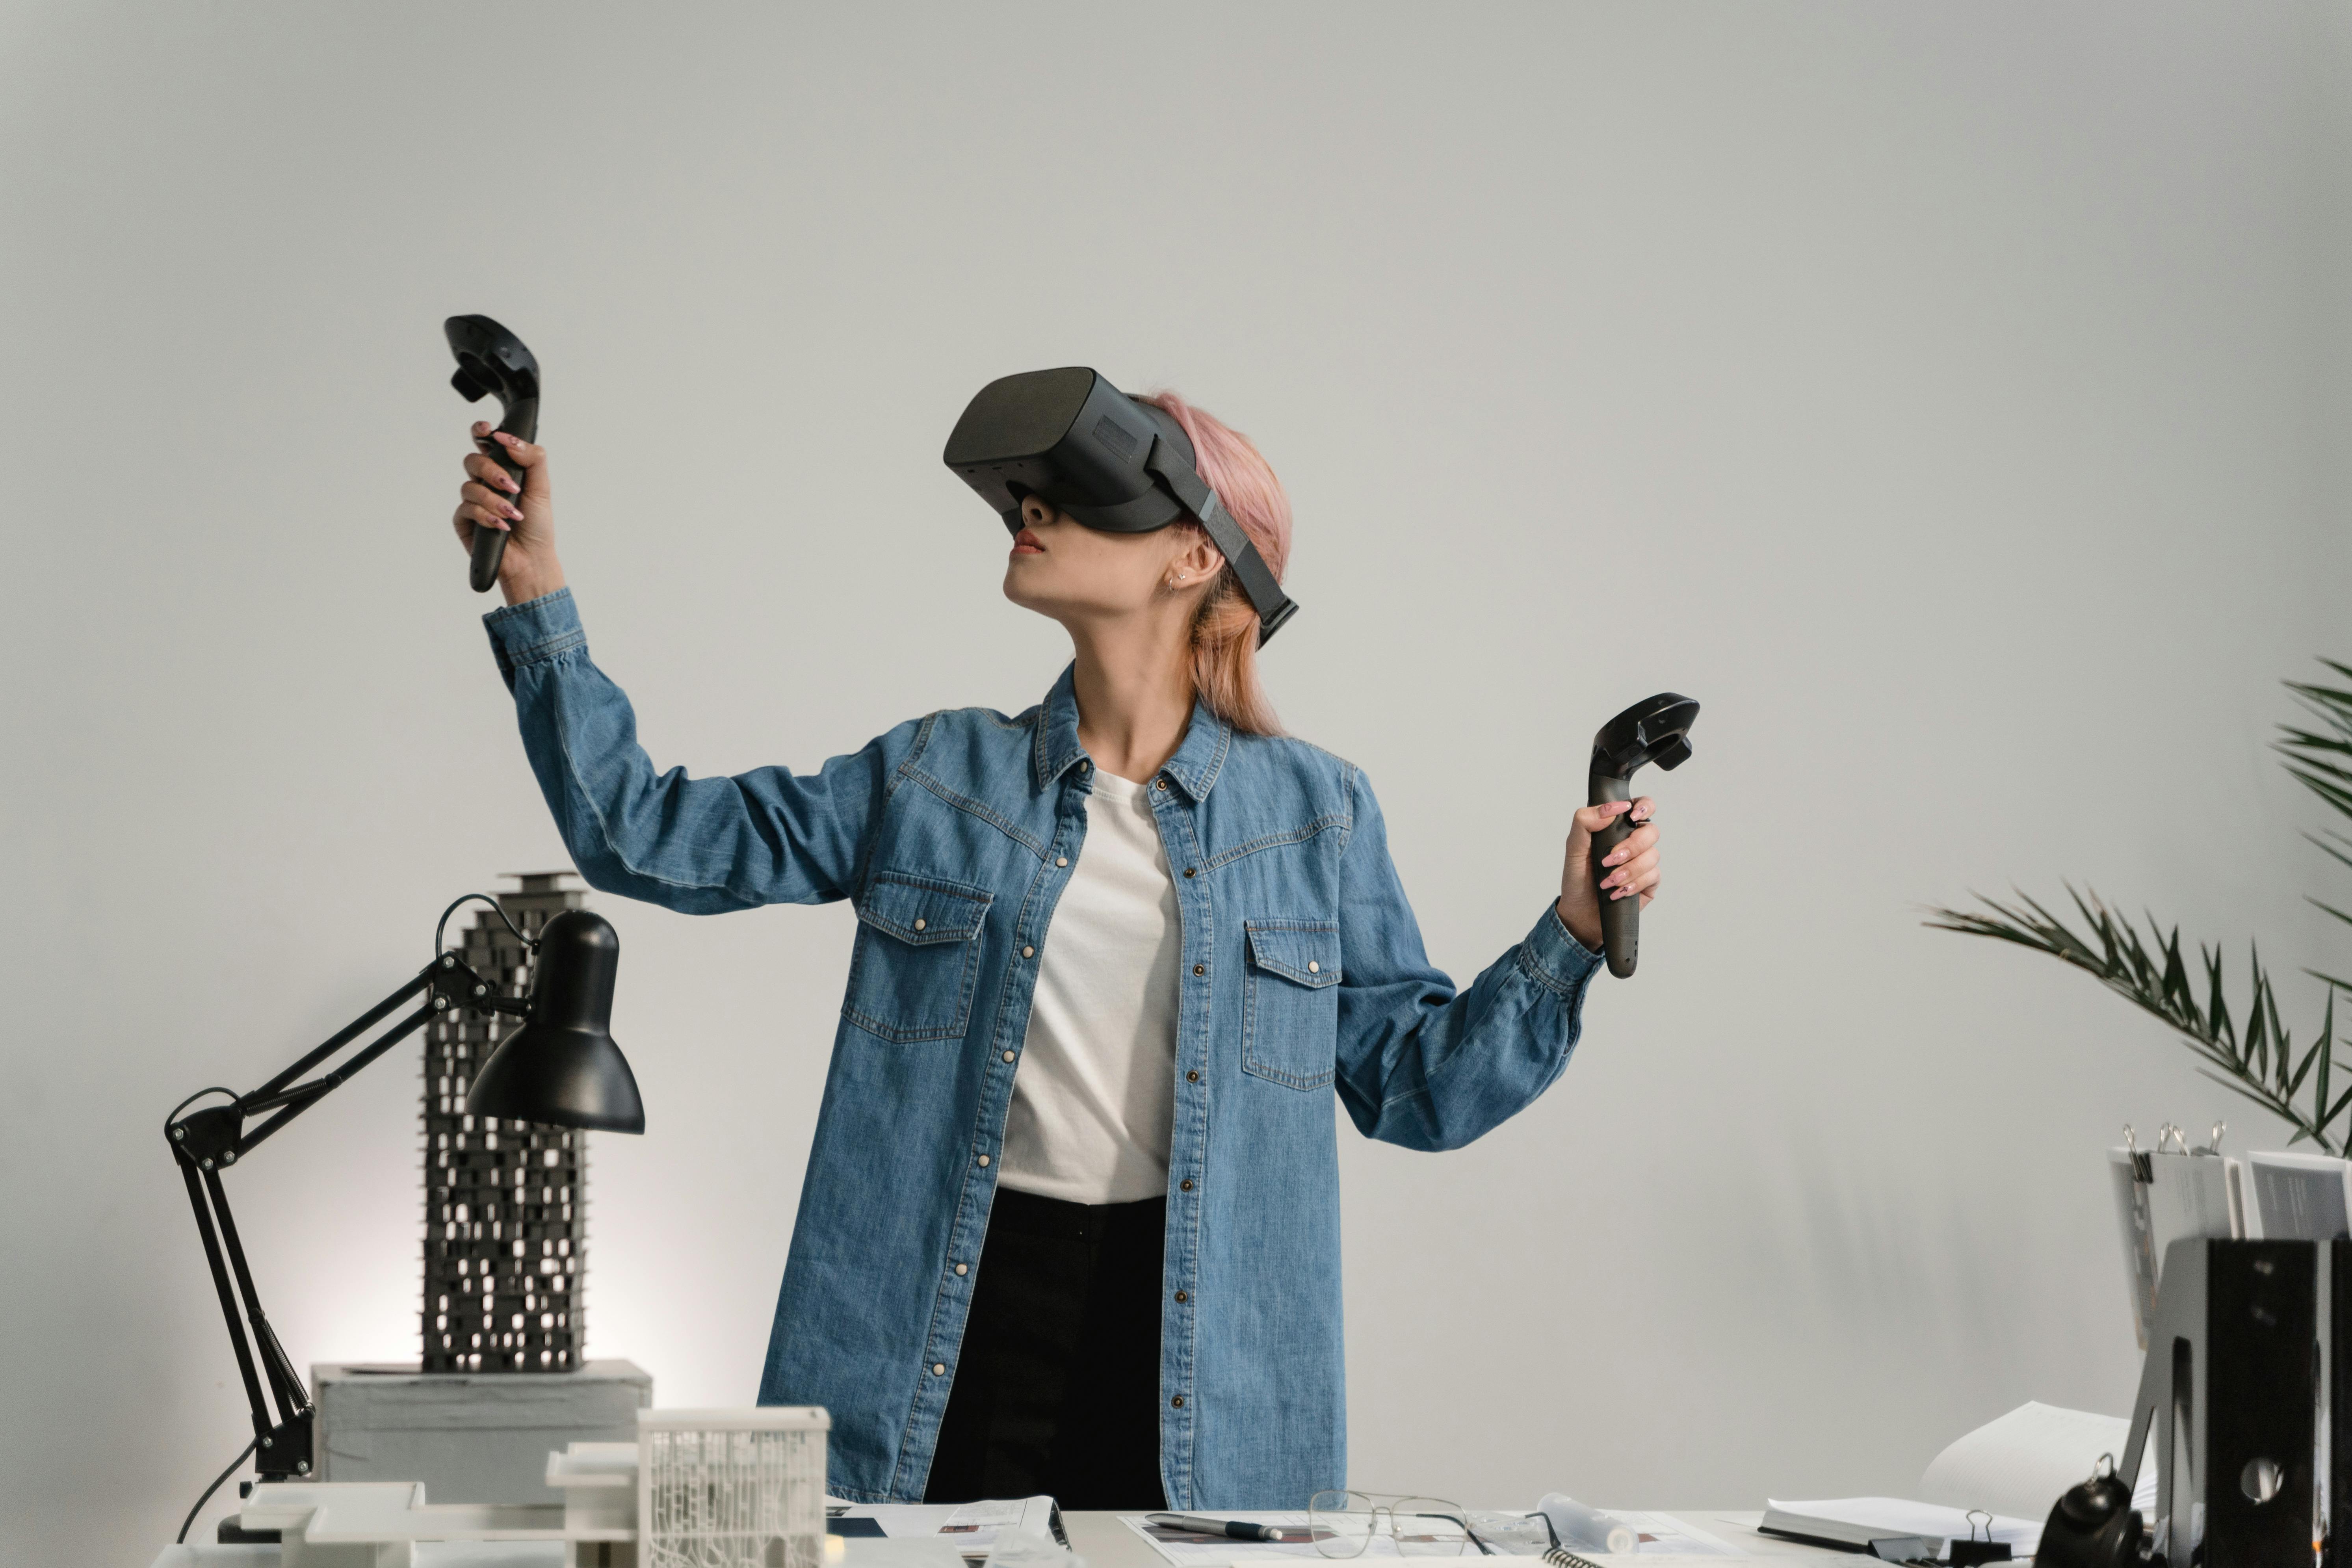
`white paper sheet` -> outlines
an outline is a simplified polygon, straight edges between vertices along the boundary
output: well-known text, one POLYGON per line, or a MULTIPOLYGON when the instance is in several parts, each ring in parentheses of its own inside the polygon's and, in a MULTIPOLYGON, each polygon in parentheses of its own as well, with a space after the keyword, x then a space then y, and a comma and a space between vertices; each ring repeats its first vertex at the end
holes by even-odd
MULTIPOLYGON (((1120 1515, 1121 1522, 1151 1544, 1162 1560, 1177 1568, 1228 1568, 1236 1563, 1330 1563, 1313 1542, 1262 1542, 1192 1535, 1149 1524, 1143 1516, 1120 1515)), ((1737 1548, 1705 1531, 1661 1512, 1606 1509, 1609 1514, 1634 1529, 1639 1539, 1636 1555, 1744 1557, 1737 1548)), ((1309 1522, 1306 1510, 1218 1510, 1213 1517, 1304 1529, 1309 1522)), ((1396 1563, 1401 1559, 1393 1539, 1376 1536, 1351 1563, 1396 1563)), ((1580 1550, 1580 1555, 1606 1558, 1611 1555, 1580 1550)))
MULTIPOLYGON (((1601 1510, 1636 1531, 1638 1539, 1637 1554, 1646 1556, 1748 1556, 1727 1542, 1673 1515, 1662 1512, 1611 1509, 1601 1510)), ((1579 1549, 1579 1554, 1590 1557, 1596 1554, 1579 1549)))
POLYGON ((951 1542, 967 1557, 986 1554, 1002 1531, 1010 1528, 1050 1538, 1054 1500, 1040 1496, 1026 1499, 997 1500, 960 1505, 894 1504, 848 1504, 828 1500, 828 1517, 873 1519, 887 1539, 937 1538, 951 1542))
MULTIPOLYGON (((2063 1492, 2088 1479, 2102 1456, 2111 1456, 2119 1468, 2125 1462, 2129 1423, 2126 1419, 2029 1402, 1953 1442, 1928 1465, 1921 1479, 1920 1496, 1925 1501, 2043 1521, 2063 1492)), ((2152 1457, 2138 1476, 2134 1505, 2148 1519, 2154 1517, 2157 1474, 2152 1457)))
MULTIPOLYGON (((1243 1560, 1256 1562, 1323 1563, 1328 1561, 1311 1541, 1275 1542, 1237 1541, 1229 1538, 1195 1535, 1150 1524, 1143 1515, 1119 1515, 1120 1521, 1150 1544, 1164 1561, 1180 1568, 1217 1568, 1243 1560)), ((1306 1530, 1309 1515, 1304 1510, 1217 1510, 1213 1517, 1306 1530)), ((1392 1541, 1375 1538, 1354 1562, 1396 1559, 1398 1554, 1392 1541)))

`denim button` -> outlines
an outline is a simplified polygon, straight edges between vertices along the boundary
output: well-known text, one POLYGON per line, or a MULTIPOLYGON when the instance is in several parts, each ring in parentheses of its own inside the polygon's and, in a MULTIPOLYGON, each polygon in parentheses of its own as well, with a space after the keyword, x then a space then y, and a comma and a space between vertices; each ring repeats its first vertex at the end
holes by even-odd
POLYGON ((1174 1300, 1179 1303, 1184 1303, 1188 1299, 1188 1293, 1182 1289, 1178 1289, 1174 1294, 1174 1300))
POLYGON ((1004 1062, 1009 1064, 1016 1061, 1016 1051, 1008 1049, 1003 1052, 1002 1058, 1004 1062))
POLYGON ((1187 867, 1182 873, 1185 878, 1192 879, 1196 876, 1196 868, 1187 867))
POLYGON ((1034 951, 1034 946, 1024 945, 1021 950, 1024 959, 1033 957, 1034 951))
POLYGON ((1171 1402, 1172 1406, 1176 1408, 1183 1407, 1185 1401, 1183 1394, 1173 1395, 1171 1402))
POLYGON ((1309 973, 1319 973, 1319 962, 1310 960, 1307 965, 1309 973))
POLYGON ((1188 1070, 1186 1077, 1188 1081, 1197 1082, 1200 1076, 1197 1070, 1188 1070))
POLYGON ((1180 1185, 1181 1190, 1189 1192, 1193 1189, 1194 1184, 1191 1178, 1185 1178, 1181 1181, 1180 1185))
POLYGON ((982 1167, 986 1167, 991 1163, 990 1157, 986 1154, 978 1155, 977 1163, 982 1167))
POLYGON ((965 1276, 969 1270, 966 1264, 959 1263, 954 1266, 954 1273, 960 1277, 965 1276))
POLYGON ((919 931, 925 930, 927 926, 927 920, 919 917, 913 922, 913 929, 919 931))
POLYGON ((944 1375, 946 1370, 944 1363, 934 1363, 931 1369, 934 1375, 944 1375))
POLYGON ((1163 777, 1156 782, 1155 787, 1159 790, 1165 791, 1168 786, 1167 780, 1163 777))
POLYGON ((1066 857, 1057 857, 1055 863, 1058 868, 1066 868, 1068 861, 1066 857))
POLYGON ((1205 975, 1205 964, 1196 963, 1192 969, 1192 973, 1196 976, 1205 975))

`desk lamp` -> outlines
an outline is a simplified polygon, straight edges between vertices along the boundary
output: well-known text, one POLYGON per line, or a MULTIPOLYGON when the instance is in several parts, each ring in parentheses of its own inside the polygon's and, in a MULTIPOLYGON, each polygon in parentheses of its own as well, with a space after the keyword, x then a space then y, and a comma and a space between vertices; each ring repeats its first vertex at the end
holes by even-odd
POLYGON ((487 1118, 633 1133, 645 1130, 643 1106, 632 1072, 608 1028, 619 944, 611 923, 588 910, 567 910, 549 921, 535 943, 534 987, 528 1000, 509 999, 440 944, 450 911, 476 898, 504 912, 488 895, 469 894, 450 904, 435 936, 435 959, 399 989, 260 1087, 245 1094, 213 1087, 188 1097, 166 1119, 165 1132, 186 1188, 249 1401, 257 1472, 266 1481, 308 1478, 314 1467, 314 1408, 308 1390, 276 1337, 261 1307, 227 1202, 220 1174, 300 1113, 435 1016, 461 1007, 525 1018, 483 1064, 466 1097, 467 1112, 487 1118), (332 1071, 297 1082, 422 993, 427 999, 332 1071), (226 1102, 187 1112, 187 1106, 209 1095, 226 1096, 226 1102), (265 1377, 276 1415, 263 1394, 265 1377))

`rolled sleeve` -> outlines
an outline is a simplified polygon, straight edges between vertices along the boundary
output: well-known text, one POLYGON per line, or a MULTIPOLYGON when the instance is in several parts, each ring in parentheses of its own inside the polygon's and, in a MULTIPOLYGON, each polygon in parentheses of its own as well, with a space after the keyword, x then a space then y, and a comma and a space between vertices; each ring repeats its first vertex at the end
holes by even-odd
POLYGON ((1360 771, 1350 779, 1351 829, 1341 856, 1340 946, 1345 957, 1337 1044, 1338 1091, 1350 1117, 1366 1135, 1408 1147, 1434 1150, 1460 1147, 1532 1103, 1563 1071, 1580 1034, 1581 1000, 1599 959, 1569 932, 1549 903, 1532 931, 1461 988, 1428 961, 1418 927, 1390 855, 1379 804, 1360 771))
POLYGON ((522 668, 551 661, 565 653, 585 647, 585 635, 572 592, 568 586, 522 604, 504 606, 486 614, 483 619, 500 675, 511 692, 517 671, 522 668))
POLYGON ((899 762, 913 752, 925 721, 909 720, 856 752, 831 758, 812 774, 776 764, 730 775, 695 778, 680 766, 658 771, 638 741, 634 710, 625 694, 592 661, 572 594, 566 589, 485 615, 484 623, 500 672, 512 697, 526 755, 576 868, 592 887, 699 915, 781 902, 825 902, 847 895, 899 762))
POLYGON ((1520 948, 1520 962, 1529 977, 1573 1004, 1604 957, 1588 948, 1567 929, 1559 918, 1556 900, 1551 900, 1520 948))

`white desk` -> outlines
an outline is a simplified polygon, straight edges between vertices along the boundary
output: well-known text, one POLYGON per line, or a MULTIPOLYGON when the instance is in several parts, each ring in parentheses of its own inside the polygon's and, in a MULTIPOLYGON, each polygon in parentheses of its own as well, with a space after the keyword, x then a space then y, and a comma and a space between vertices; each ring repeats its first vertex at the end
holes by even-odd
MULTIPOLYGON (((1850 1568, 1867 1560, 1858 1554, 1815 1547, 1759 1533, 1756 1529, 1762 1511, 1683 1510, 1671 1512, 1749 1555, 1787 1563, 1808 1561, 1842 1563, 1850 1568)), ((1073 1549, 1092 1568, 1165 1568, 1161 1558, 1113 1512, 1064 1511, 1063 1518, 1073 1549)), ((1693 1564, 1728 1559, 1677 1557, 1643 1560, 1693 1564)), ((1616 1558, 1604 1561, 1630 1563, 1635 1559, 1616 1558)))
MULTIPOLYGON (((1817 1548, 1759 1533, 1755 1528, 1761 1512, 1688 1510, 1675 1514, 1750 1555, 1782 1563, 1836 1563, 1853 1568, 1865 1560, 1856 1554, 1817 1548)), ((1164 1568, 1160 1557, 1114 1513, 1071 1510, 1062 1516, 1074 1550, 1092 1568, 1164 1568)), ((419 1568, 561 1568, 564 1553, 557 1542, 469 1543, 429 1543, 418 1552, 419 1568)), ((278 1568, 278 1552, 275 1546, 192 1545, 169 1551, 156 1561, 155 1568, 278 1568)), ((1695 1564, 1728 1560, 1680 1557, 1650 1561, 1695 1564)))

